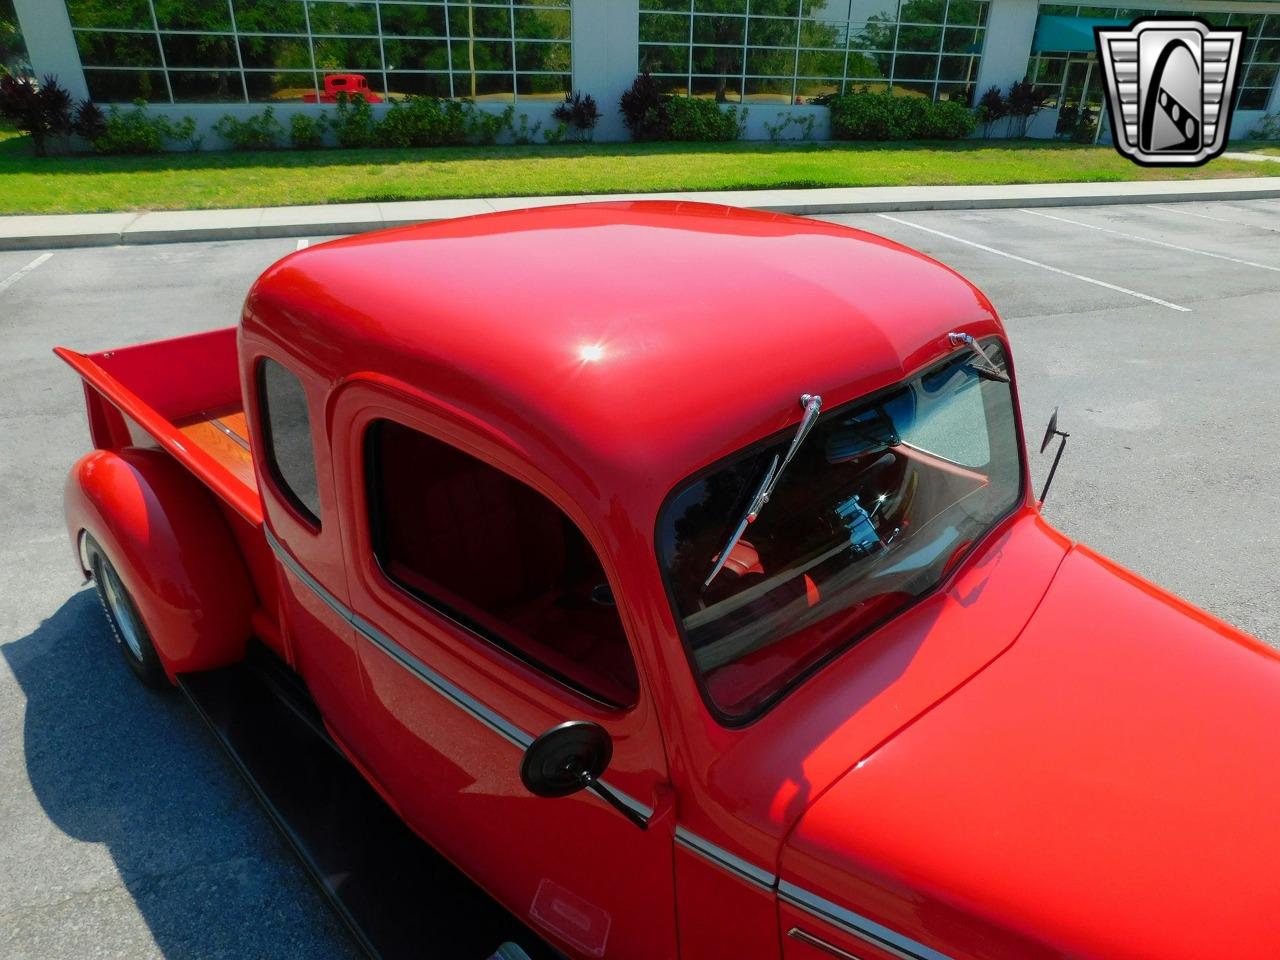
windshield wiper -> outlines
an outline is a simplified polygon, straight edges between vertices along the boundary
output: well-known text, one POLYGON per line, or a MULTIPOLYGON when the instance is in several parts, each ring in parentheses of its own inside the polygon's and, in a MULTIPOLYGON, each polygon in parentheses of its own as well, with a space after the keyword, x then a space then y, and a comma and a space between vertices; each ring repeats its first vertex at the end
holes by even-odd
POLYGON ((952 332, 947 335, 952 346, 964 345, 969 347, 976 356, 973 365, 976 372, 983 378, 1005 383, 1010 383, 1010 377, 996 366, 972 335, 967 333, 952 332))
POLYGON ((821 396, 805 394, 799 398, 805 412, 785 457, 780 459, 776 454, 758 489, 733 533, 721 551, 703 585, 704 590, 710 585, 726 563, 731 552, 741 539, 748 525, 756 520, 761 510, 768 502, 781 475, 793 458, 799 447, 813 427, 820 414, 822 403, 821 396))

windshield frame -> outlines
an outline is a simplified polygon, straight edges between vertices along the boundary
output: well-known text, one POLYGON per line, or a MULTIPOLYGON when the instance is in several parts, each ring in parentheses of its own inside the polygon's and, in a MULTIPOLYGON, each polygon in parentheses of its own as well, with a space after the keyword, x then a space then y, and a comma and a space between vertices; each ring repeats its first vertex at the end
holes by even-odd
MULTIPOLYGON (((742 460, 758 456, 773 446, 786 444, 795 433, 795 423, 790 423, 778 430, 710 463, 676 482, 661 501, 654 524, 654 553, 665 598, 685 655, 687 665, 706 709, 721 726, 732 729, 744 727, 757 721, 828 665, 890 622, 904 616, 918 605, 946 589, 969 566, 969 561, 998 535, 1013 516, 1027 506, 1028 460, 1012 353, 1004 335, 989 335, 976 340, 979 345, 998 344, 1004 356, 1015 431, 1015 443, 1018 459, 1018 488, 1008 509, 999 515, 956 558, 953 565, 929 588, 901 607, 874 621, 798 673, 754 708, 741 714, 728 713, 719 707, 710 693, 678 607, 670 573, 661 556, 662 528, 672 502, 691 485, 742 460)), ((927 371, 973 351, 963 346, 934 356, 897 380, 873 391, 853 397, 825 410, 815 423, 815 428, 852 407, 871 403, 898 390, 927 371)))

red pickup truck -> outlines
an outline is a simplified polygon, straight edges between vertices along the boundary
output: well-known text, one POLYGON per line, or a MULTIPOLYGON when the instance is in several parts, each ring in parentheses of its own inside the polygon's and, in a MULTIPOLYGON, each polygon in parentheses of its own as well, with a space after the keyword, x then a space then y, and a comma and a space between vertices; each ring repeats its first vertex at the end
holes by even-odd
POLYGON ((190 683, 256 655, 294 679, 339 751, 408 825, 560 953, 577 958, 859 959, 1280 957, 1280 659, 1271 649, 1067 539, 1044 522, 1030 484, 1008 336, 988 299, 954 271, 899 244, 839 225, 702 204, 642 202, 555 207, 448 221, 344 239, 291 254, 267 270, 249 292, 239 327, 88 355, 57 351, 83 377, 94 449, 71 469, 65 507, 78 564, 97 583, 129 666, 148 684, 190 683))

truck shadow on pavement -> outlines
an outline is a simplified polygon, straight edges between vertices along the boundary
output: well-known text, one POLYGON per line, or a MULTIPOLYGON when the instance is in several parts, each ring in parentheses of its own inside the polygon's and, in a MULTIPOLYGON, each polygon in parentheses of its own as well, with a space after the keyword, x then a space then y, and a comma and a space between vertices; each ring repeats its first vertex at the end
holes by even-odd
MULTIPOLYGON (((195 714, 176 691, 151 692, 137 683, 120 656, 91 587, 75 593, 30 635, 0 647, 27 700, 23 751, 32 788, 46 816, 74 840, 105 845, 114 859, 119 882, 131 896, 163 957, 323 957, 330 960, 358 955, 195 714)), ((111 887, 118 879, 108 874, 97 879, 78 869, 73 848, 50 851, 59 862, 47 875, 75 877, 75 885, 44 900, 111 887)), ((113 917, 89 938, 93 952, 138 954, 137 931, 113 917)), ((75 926, 99 923, 91 911, 112 908, 91 902, 76 908, 75 926)), ((65 943, 44 954, 68 955, 65 943)), ((48 942, 50 930, 32 939, 48 942)))

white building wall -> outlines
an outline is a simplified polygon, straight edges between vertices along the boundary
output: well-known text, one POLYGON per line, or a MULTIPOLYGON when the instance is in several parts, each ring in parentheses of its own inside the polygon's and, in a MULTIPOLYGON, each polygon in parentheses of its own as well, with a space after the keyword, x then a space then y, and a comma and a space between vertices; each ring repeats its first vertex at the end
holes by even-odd
POLYGON ((78 100, 89 96, 66 6, 62 0, 13 0, 33 71, 38 78, 53 73, 62 85, 78 100))

